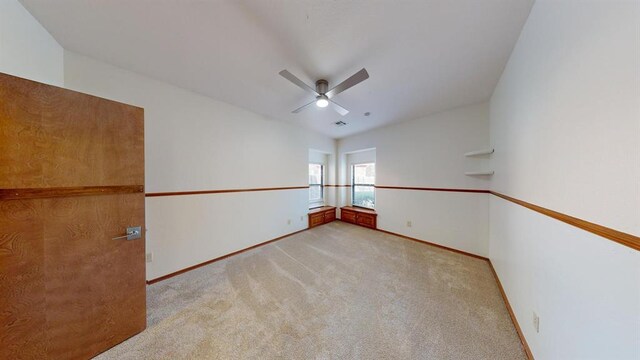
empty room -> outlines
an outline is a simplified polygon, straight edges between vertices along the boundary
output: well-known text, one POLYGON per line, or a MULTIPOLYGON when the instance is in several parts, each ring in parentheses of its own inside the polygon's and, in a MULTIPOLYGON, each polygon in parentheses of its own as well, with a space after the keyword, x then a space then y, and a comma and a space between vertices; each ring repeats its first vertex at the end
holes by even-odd
POLYGON ((0 0, 0 359, 463 359, 640 360, 640 0, 0 0))

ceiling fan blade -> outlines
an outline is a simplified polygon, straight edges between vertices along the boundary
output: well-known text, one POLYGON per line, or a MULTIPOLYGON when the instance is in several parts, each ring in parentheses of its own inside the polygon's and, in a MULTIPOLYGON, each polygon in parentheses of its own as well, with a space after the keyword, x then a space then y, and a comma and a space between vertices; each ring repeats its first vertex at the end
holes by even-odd
POLYGON ((319 95, 315 90, 306 84, 294 75, 289 72, 286 69, 279 72, 280 75, 296 85, 304 90, 309 92, 317 96, 319 95))
POLYGON ((330 90, 325 95, 330 98, 348 89, 369 78, 369 75, 365 68, 364 68, 359 71, 347 79, 330 90))
POLYGON ((340 105, 335 102, 331 100, 329 100, 329 106, 331 106, 333 110, 334 110, 340 114, 340 115, 344 116, 349 113, 349 111, 340 105))
POLYGON ((313 100, 313 101, 298 108, 292 111, 292 113, 298 113, 307 108, 308 106, 316 103, 316 100, 313 100))

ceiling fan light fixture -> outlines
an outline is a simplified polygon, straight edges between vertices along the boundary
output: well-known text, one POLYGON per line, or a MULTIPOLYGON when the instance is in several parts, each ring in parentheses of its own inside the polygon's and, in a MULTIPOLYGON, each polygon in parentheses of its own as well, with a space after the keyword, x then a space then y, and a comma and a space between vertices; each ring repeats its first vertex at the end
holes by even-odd
POLYGON ((332 100, 331 99, 336 95, 345 91, 369 78, 369 75, 365 68, 362 69, 336 86, 331 89, 328 89, 328 82, 323 79, 317 80, 315 84, 316 88, 314 89, 306 84, 301 80, 287 70, 283 70, 278 74, 280 75, 295 85, 307 92, 311 93, 315 96, 315 100, 308 103, 292 111, 295 114, 299 113, 315 103, 317 107, 324 108, 329 106, 342 116, 348 115, 349 111, 332 100))
POLYGON ((324 108, 328 106, 329 102, 326 96, 322 95, 317 97, 316 105, 321 108, 324 108))

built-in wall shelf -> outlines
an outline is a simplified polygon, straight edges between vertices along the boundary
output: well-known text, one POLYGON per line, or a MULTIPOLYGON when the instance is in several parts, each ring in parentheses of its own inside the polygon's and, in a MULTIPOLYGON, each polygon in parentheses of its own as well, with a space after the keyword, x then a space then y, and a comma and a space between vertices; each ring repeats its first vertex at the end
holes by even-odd
POLYGON ((494 175, 494 171, 476 171, 474 172, 465 172, 465 175, 470 176, 489 176, 494 175))
MULTIPOLYGON (((484 155, 489 155, 494 153, 494 147, 485 149, 468 152, 463 155, 466 157, 478 157, 484 155)), ((494 170, 486 170, 484 171, 471 171, 463 173, 467 176, 490 176, 494 175, 494 170)), ((483 163, 487 162, 489 158, 481 158, 479 159, 483 163)), ((480 166, 480 169, 484 167, 489 164, 485 164, 485 166, 480 166)))
POLYGON ((469 157, 475 156, 488 155, 494 153, 494 149, 492 148, 490 149, 488 149, 473 151, 465 153, 464 156, 469 157))

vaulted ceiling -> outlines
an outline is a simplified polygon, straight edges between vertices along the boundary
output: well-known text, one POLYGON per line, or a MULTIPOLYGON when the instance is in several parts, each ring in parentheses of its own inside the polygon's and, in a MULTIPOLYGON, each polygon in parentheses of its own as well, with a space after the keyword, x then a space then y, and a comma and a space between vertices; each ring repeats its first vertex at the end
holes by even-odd
POLYGON ((491 96, 534 0, 365 0, 343 1, 319 0, 21 0, 25 6, 57 40, 64 48, 127 69, 236 105, 277 120, 297 123, 336 138, 343 137, 394 122, 413 119, 456 107, 485 101, 491 96), (328 108, 320 109, 314 106, 299 114, 291 114, 292 110, 314 99, 278 75, 283 68, 288 70, 310 85, 320 78, 327 79, 331 88, 363 67, 368 70, 371 78, 333 98, 351 112, 343 117, 328 108), (347 122, 347 126, 337 127, 333 123, 339 120, 347 122))

